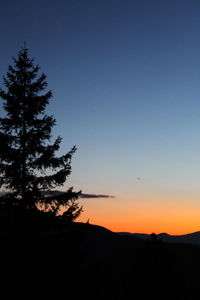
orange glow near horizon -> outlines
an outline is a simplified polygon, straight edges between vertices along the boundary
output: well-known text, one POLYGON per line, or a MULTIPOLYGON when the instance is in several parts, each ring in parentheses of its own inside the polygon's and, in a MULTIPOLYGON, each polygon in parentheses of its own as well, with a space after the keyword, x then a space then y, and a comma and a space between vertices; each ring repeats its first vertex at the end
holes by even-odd
POLYGON ((199 220, 200 212, 200 202, 196 196, 191 199, 185 196, 180 198, 172 197, 168 201, 168 197, 154 196, 145 197, 140 195, 136 197, 118 198, 85 199, 80 202, 83 207, 84 211, 77 221, 81 222, 85 222, 89 219, 90 224, 100 225, 115 232, 150 233, 154 232, 158 234, 164 232, 174 235, 178 235, 190 233, 200 230, 199 220))

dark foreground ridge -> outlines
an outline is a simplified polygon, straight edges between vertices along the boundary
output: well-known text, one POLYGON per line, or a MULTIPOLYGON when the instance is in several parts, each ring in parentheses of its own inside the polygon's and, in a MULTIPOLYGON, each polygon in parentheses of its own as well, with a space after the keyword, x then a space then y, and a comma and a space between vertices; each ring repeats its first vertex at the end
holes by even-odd
POLYGON ((83 223, 71 223, 67 224, 58 219, 36 215, 26 215, 7 218, 1 216, 1 272, 2 276, 1 287, 2 299, 27 299, 31 300, 66 299, 119 300, 132 299, 136 300, 157 299, 162 300, 166 299, 187 300, 199 299, 200 248, 192 245, 172 244, 161 242, 153 235, 149 241, 130 236, 121 236, 102 227, 83 223))

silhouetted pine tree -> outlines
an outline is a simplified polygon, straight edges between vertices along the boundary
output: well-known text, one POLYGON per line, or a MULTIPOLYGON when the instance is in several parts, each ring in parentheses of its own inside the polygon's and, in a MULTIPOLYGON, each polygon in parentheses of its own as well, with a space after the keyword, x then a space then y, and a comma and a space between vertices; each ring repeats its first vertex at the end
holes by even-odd
POLYGON ((60 135, 51 145, 50 141, 52 128, 55 124, 54 116, 45 115, 45 109, 52 95, 51 91, 42 93, 47 86, 46 78, 45 74, 38 76, 39 66, 34 64, 34 60, 29 58, 28 50, 24 46, 18 54, 17 58, 13 58, 14 64, 8 67, 8 71, 4 79, 4 83, 6 91, 0 89, 0 96, 3 100, 3 107, 6 113, 4 117, 0 118, 0 187, 5 189, 11 193, 7 196, 3 196, 1 200, 5 204, 11 200, 15 202, 15 205, 21 205, 29 209, 41 207, 46 211, 51 211, 55 216, 61 208, 64 208, 66 218, 73 220, 80 214, 82 210, 76 202, 81 192, 74 192, 72 187, 65 193, 58 195, 53 193, 49 195, 44 195, 43 191, 49 191, 64 184, 71 171, 71 159, 76 149, 75 145, 68 153, 58 158, 55 153, 60 147, 61 139, 60 135))

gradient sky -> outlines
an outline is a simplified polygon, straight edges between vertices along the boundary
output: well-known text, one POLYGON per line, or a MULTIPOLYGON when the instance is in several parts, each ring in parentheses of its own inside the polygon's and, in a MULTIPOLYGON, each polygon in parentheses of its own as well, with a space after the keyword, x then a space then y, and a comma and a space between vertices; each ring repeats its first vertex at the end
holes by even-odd
POLYGON ((1 30, 0 65, 0 78, 6 73, 8 64, 12 63, 11 57, 15 56, 25 41, 30 50, 30 54, 41 67, 41 71, 47 74, 48 87, 53 91, 54 96, 47 112, 54 114, 58 124, 54 130, 54 136, 60 134, 63 138, 61 154, 75 144, 79 148, 72 161, 72 174, 65 187, 74 185, 76 191, 80 189, 85 193, 105 194, 114 195, 116 198, 92 199, 83 199, 84 212, 80 220, 85 221, 90 217, 90 222, 104 226, 114 231, 147 232, 167 232, 173 234, 181 234, 200 230, 199 222, 200 218, 200 0, 195 0, 59 0, 55 1, 45 0, 1 0, 0 26, 1 30))

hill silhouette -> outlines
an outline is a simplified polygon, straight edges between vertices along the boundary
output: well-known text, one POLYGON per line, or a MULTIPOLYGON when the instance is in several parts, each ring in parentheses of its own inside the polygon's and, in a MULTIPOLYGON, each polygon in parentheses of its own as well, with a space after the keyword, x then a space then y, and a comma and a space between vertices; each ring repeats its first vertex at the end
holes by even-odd
MULTIPOLYGON (((199 231, 188 234, 182 235, 172 235, 165 233, 161 233, 157 235, 157 238, 162 241, 164 242, 171 243, 178 243, 194 245, 200 246, 200 231, 199 231)), ((127 236, 131 236, 140 238, 144 240, 149 240, 151 235, 149 234, 137 233, 119 232, 120 235, 127 236)))
POLYGON ((9 218, 9 225, 1 217, 1 271, 3 276, 1 293, 7 295, 2 299, 12 299, 16 298, 23 299, 91 299, 96 300, 136 299, 140 300, 147 299, 192 299, 198 299, 198 294, 200 259, 200 248, 192 245, 172 244, 162 242, 155 238, 147 241, 136 237, 119 235, 100 226, 83 223, 65 223, 61 220, 38 214, 34 215, 25 213, 24 215, 16 215, 9 218))

